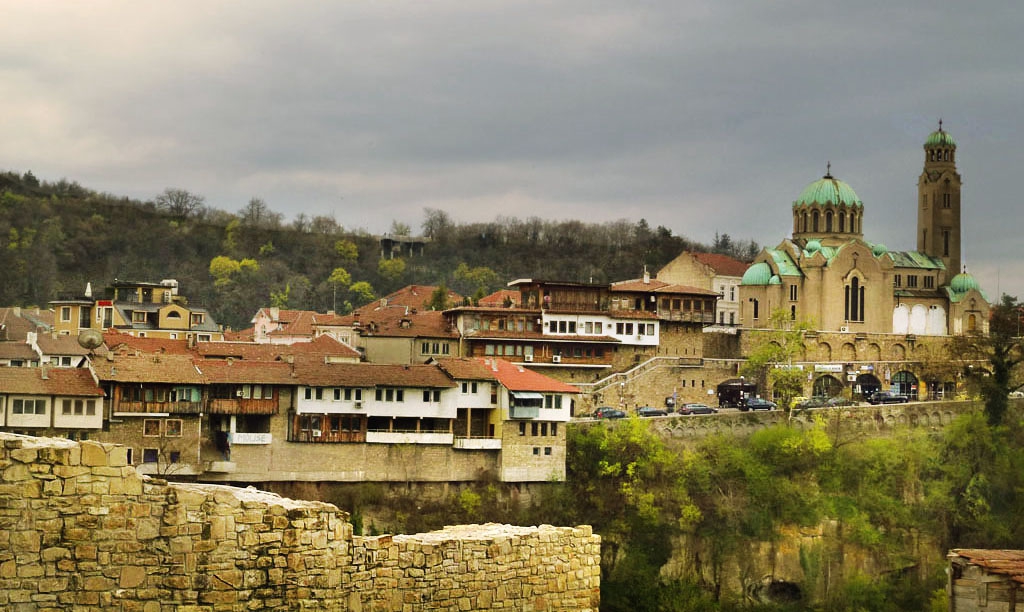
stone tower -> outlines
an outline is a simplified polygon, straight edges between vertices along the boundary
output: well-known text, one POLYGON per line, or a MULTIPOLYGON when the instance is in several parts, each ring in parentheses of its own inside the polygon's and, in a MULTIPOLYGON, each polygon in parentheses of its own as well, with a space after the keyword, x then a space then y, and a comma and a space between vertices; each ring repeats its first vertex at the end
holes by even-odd
POLYGON ((942 284, 961 272, 961 178, 957 171, 955 163, 956 144, 953 138, 943 130, 941 119, 938 130, 931 133, 924 144, 925 157, 924 168, 918 182, 918 212, 917 251, 942 260, 946 268, 946 274, 942 284))

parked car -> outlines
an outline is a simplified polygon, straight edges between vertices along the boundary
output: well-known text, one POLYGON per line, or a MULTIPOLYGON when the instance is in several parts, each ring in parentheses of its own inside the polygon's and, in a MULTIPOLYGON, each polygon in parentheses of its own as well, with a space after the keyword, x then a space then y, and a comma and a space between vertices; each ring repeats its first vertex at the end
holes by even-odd
POLYGON ((605 406, 599 408, 593 413, 593 417, 599 419, 613 419, 624 418, 628 415, 622 410, 605 406))
POLYGON ((1024 391, 1016 390, 1009 393, 1008 397, 1011 398, 1015 399, 1024 398, 1024 391))
POLYGON ((774 410, 777 408, 777 404, 762 398, 751 397, 747 399, 745 404, 739 408, 741 411, 758 410, 774 410))
POLYGON ((653 407, 649 406, 644 406, 637 409, 637 414, 642 417, 667 416, 668 414, 667 410, 660 408, 653 407))
POLYGON ((896 403, 906 403, 910 400, 907 396, 901 395, 891 391, 879 391, 874 393, 868 398, 868 402, 873 405, 896 403))
POLYGON ((682 415, 699 415, 714 414, 718 412, 718 409, 710 407, 709 405, 701 403, 687 403, 679 408, 678 413, 682 415))
POLYGON ((860 402, 852 399, 836 396, 838 397, 833 397, 826 400, 825 405, 829 407, 840 407, 855 406, 860 405, 860 402))
POLYGON ((800 410, 824 407, 828 405, 828 399, 821 397, 812 397, 810 398, 805 398, 794 406, 795 408, 800 410))

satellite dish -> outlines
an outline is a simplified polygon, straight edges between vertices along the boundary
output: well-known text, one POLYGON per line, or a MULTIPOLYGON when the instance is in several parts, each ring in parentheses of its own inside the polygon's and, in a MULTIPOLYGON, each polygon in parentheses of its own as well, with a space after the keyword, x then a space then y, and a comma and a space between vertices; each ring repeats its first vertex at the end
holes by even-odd
POLYGON ((96 349, 103 344, 103 339, 102 335, 98 330, 88 329, 81 332, 78 337, 78 343, 83 347, 90 350, 96 349))

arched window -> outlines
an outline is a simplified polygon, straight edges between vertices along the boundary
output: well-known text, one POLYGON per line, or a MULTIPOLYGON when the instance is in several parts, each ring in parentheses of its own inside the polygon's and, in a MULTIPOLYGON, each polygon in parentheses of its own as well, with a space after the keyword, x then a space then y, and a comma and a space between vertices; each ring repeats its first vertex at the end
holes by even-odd
POLYGON ((857 277, 853 277, 844 289, 844 317, 846 321, 851 321, 864 322, 865 295, 865 287, 862 285, 857 277))
POLYGON ((803 225, 802 229, 803 233, 808 231, 808 215, 805 211, 802 215, 802 221, 803 225))
POLYGON ((838 226, 839 232, 846 232, 845 224, 846 226, 846 216, 845 212, 840 212, 839 215, 838 226))
POLYGON ((832 211, 827 211, 825 218, 825 231, 829 233, 833 232, 833 215, 832 211))
POLYGON ((759 301, 756 299, 752 299, 753 314, 752 316, 753 320, 757 320, 759 317, 759 301))
POLYGON ((812 216, 812 232, 819 232, 819 211, 813 211, 812 216))
POLYGON ((977 319, 975 314, 969 314, 967 318, 967 331, 972 333, 977 331, 977 319))

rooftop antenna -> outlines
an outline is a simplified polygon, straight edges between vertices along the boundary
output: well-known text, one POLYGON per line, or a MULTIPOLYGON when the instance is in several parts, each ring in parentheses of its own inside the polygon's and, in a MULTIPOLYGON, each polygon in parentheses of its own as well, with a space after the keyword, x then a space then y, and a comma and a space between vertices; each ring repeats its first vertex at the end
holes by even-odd
POLYGON ((829 160, 827 163, 826 175, 822 178, 825 178, 829 179, 833 178, 830 172, 830 167, 831 165, 829 160))

